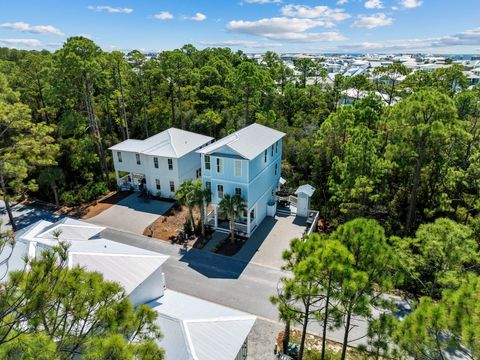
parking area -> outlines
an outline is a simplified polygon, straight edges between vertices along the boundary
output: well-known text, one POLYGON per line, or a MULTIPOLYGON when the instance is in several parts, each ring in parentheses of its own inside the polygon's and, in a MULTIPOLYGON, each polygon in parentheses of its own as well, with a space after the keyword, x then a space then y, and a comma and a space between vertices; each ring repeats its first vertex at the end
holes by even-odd
POLYGON ((91 223, 137 234, 143 234, 145 228, 151 224, 160 216, 166 213, 175 203, 151 199, 147 201, 140 197, 137 191, 106 210, 86 221, 91 223))
MULTIPOLYGON (((17 226, 17 230, 19 230, 34 223, 39 220, 44 220, 54 222, 63 217, 59 214, 55 213, 51 210, 45 209, 31 205, 23 204, 12 205, 12 212, 17 226)), ((4 201, 0 199, 0 221, 2 224, 1 226, 2 230, 10 230, 11 227, 5 205, 4 201)))
POLYGON ((292 239, 301 237, 305 229, 306 218, 293 215, 284 215, 277 213, 275 217, 267 217, 255 231, 238 253, 232 257, 236 259, 279 269, 284 263, 282 256, 283 251, 288 248, 289 244, 292 239))

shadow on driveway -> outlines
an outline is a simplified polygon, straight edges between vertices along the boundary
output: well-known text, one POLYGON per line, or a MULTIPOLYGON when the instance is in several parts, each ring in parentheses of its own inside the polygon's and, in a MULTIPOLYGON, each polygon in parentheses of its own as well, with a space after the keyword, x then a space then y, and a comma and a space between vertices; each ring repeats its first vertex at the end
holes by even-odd
POLYGON ((190 268, 200 273, 208 278, 227 279, 238 279, 248 264, 249 263, 229 257, 192 248, 187 251, 184 254, 180 259, 181 262, 187 263, 190 268))
MULTIPOLYGON (((64 216, 54 213, 53 211, 41 208, 34 205, 28 205, 21 204, 12 206, 13 214, 17 226, 17 230, 24 228, 40 220, 44 220, 52 222, 55 222, 64 216)), ((0 218, 3 221, 2 228, 6 228, 11 229, 10 225, 4 202, 0 199, 0 218)))

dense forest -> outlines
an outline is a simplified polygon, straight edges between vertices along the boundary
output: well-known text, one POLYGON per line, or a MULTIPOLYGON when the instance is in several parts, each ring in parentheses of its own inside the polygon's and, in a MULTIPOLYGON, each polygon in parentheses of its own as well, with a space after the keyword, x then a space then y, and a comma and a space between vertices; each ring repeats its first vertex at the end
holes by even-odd
MULTIPOLYGON (((303 183, 310 183, 317 189, 313 202, 329 225, 331 247, 339 242, 356 256, 354 231, 365 238, 367 256, 355 263, 356 271, 387 269, 395 263, 395 279, 386 280, 377 273, 356 293, 347 298, 352 313, 386 282, 420 301, 419 309, 403 326, 398 346, 410 350, 415 342, 420 358, 439 359, 439 338, 431 335, 439 328, 458 335, 459 341, 478 352, 480 342, 474 332, 480 313, 466 319, 467 307, 478 303, 480 220, 480 88, 469 89, 461 67, 456 65, 431 72, 421 71, 410 73, 406 67, 397 63, 375 69, 375 81, 363 75, 350 77, 337 75, 333 82, 326 81, 327 73, 320 61, 305 59, 295 61, 295 71, 286 66, 274 52, 268 52, 259 64, 242 53, 220 48, 197 49, 189 45, 148 58, 138 51, 127 53, 102 51, 92 40, 73 36, 55 53, 0 48, 0 192, 6 200, 33 197, 64 205, 76 205, 96 198, 115 186, 112 162, 108 147, 127 138, 143 139, 173 126, 219 138, 246 125, 257 122, 286 132, 282 175, 292 189, 303 183), (352 105, 339 105, 345 89, 353 89, 358 96, 352 105), (447 318, 447 308, 458 310, 456 319, 447 318), (422 332, 412 325, 419 322, 431 327, 422 332)), ((306 250, 292 248, 287 256, 294 272, 306 250)), ((329 250, 319 245, 313 252, 329 250)), ((304 274, 299 272, 299 282, 305 280, 304 274)), ((329 268, 317 270, 323 275, 329 268)))

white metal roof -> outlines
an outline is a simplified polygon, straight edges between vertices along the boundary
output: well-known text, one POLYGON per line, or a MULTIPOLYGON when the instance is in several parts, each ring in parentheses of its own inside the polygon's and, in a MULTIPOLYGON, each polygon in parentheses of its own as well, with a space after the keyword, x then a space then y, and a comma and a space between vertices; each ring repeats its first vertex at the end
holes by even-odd
POLYGON ((179 158, 195 150, 213 140, 213 138, 199 134, 175 128, 171 128, 169 129, 143 140, 137 140, 129 139, 124 141, 109 148, 111 150, 133 152, 162 157, 179 158))
POLYGON ((159 256, 105 254, 85 253, 79 253, 69 252, 70 266, 78 266, 83 267, 88 271, 93 271, 101 273, 106 280, 115 282, 123 286, 127 294, 129 294, 163 264, 168 258, 167 256, 157 255, 159 256))
POLYGON ((160 327, 164 336, 158 344, 165 349, 166 360, 208 360, 212 359, 221 360, 230 360, 235 358, 251 330, 256 319, 254 316, 232 309, 167 289, 162 297, 148 304, 158 313, 157 323, 160 327))
POLYGON ((251 160, 258 156, 266 149, 285 136, 285 133, 279 131, 256 123, 254 123, 227 136, 197 151, 202 154, 211 154, 216 152, 220 152, 225 148, 233 151, 246 159, 251 160))
POLYGON ((308 184, 303 184, 305 185, 301 185, 295 192, 296 195, 301 194, 305 194, 310 197, 312 196, 316 189, 312 186, 308 184))
POLYGON ((117 282, 125 288, 126 292, 130 293, 145 280, 167 260, 169 256, 102 238, 100 233, 104 228, 74 219, 65 218, 55 223, 41 220, 18 232, 16 238, 15 250, 7 265, 7 272, 17 269, 24 264, 23 259, 25 255, 32 257, 38 256, 42 250, 55 246, 62 240, 69 244, 68 254, 69 258, 69 266, 81 266, 90 271, 97 271, 103 274, 106 280, 117 282), (57 240, 52 234, 56 230, 61 230, 62 234, 57 240), (65 230, 68 236, 62 237, 65 230))

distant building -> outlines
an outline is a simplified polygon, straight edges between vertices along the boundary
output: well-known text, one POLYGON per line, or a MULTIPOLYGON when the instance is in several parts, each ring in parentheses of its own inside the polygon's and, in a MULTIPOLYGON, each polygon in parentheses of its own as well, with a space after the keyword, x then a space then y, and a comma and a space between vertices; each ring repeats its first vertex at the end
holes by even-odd
POLYGON ((214 138, 174 128, 171 128, 144 140, 137 140, 129 139, 109 148, 112 152, 115 171, 118 186, 124 189, 140 190, 143 185, 150 193, 168 198, 173 198, 180 184, 187 180, 201 178, 200 155, 195 151, 212 142, 214 138))
POLYGON ((220 140, 203 148, 198 151, 201 155, 203 186, 211 191, 211 203, 213 207, 213 211, 207 215, 208 223, 218 230, 229 229, 219 211, 219 205, 225 194, 238 195, 244 198, 247 204, 247 210, 241 215, 236 224, 236 230, 248 236, 256 229, 267 215, 268 206, 275 206, 275 193, 278 188, 281 172, 282 138, 286 135, 279 131, 257 124, 252 124, 227 136, 220 140))

